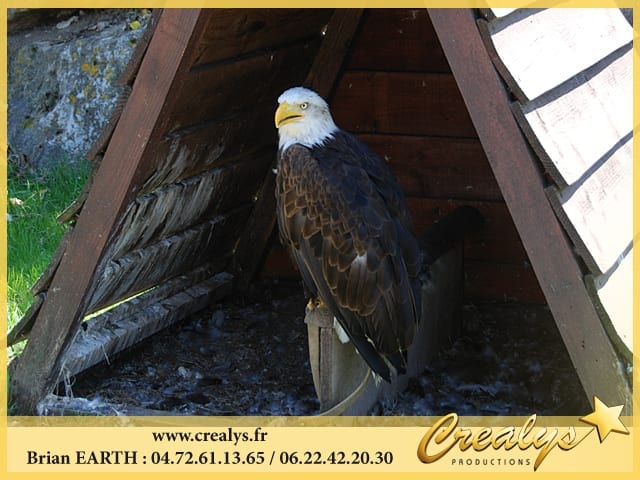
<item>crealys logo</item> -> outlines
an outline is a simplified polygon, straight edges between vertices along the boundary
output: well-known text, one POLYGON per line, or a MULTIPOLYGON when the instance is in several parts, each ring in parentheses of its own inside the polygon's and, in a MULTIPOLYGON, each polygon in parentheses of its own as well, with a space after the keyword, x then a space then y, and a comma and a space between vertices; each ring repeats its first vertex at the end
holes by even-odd
MULTIPOLYGON (((533 465, 534 471, 538 469, 549 453, 555 449, 566 451, 571 450, 580 444, 593 430, 596 430, 601 444, 611 432, 630 434, 619 419, 623 405, 609 407, 594 396, 594 411, 579 420, 595 427, 578 437, 573 426, 565 427, 541 427, 536 425, 537 418, 535 414, 526 419, 522 426, 492 427, 474 429, 458 426, 459 418, 457 414, 451 413, 440 418, 425 434, 419 443, 417 453, 419 460, 426 464, 437 462, 449 454, 455 464, 458 460, 453 455, 457 452, 464 452, 470 449, 478 453, 489 449, 497 452, 502 451, 507 452, 516 448, 523 452, 532 449, 539 451, 533 465)), ((470 460, 467 464, 474 464, 470 460)))

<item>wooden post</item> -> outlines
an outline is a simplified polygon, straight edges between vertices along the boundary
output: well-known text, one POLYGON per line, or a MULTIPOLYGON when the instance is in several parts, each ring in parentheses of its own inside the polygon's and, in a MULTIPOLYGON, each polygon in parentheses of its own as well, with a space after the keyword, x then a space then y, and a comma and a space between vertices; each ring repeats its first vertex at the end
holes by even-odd
POLYGON ((325 306, 309 311, 305 319, 308 329, 309 354, 314 383, 320 403, 321 415, 366 415, 380 398, 393 399, 400 392, 406 389, 410 378, 418 377, 437 353, 459 336, 461 328, 460 306, 462 302, 463 268, 463 253, 462 242, 458 242, 454 247, 431 263, 427 268, 429 275, 425 275, 421 288, 422 307, 421 321, 412 344, 408 351, 407 374, 392 377, 392 383, 374 380, 370 370, 351 342, 341 343, 333 327, 333 316, 325 306))
POLYGON ((31 333, 30 340, 12 371, 11 390, 20 414, 33 414, 37 403, 57 384, 61 360, 82 320, 96 270, 118 225, 117 221, 127 204, 135 197, 140 178, 147 173, 151 162, 156 160, 149 152, 155 149, 163 132, 163 116, 177 95, 170 93, 180 86, 180 79, 191 63, 189 56, 196 54, 192 44, 197 40, 204 23, 199 9, 167 9, 161 16, 131 92, 131 100, 124 109, 113 135, 125 140, 110 143, 95 181, 74 232, 31 333))
POLYGON ((592 401, 595 394, 607 405, 624 405, 623 415, 631 414, 632 396, 626 376, 586 290, 581 272, 571 247, 544 192, 542 177, 529 147, 511 111, 508 95, 498 75, 480 36, 472 9, 428 9, 431 19, 487 156, 562 337, 588 397, 592 401))

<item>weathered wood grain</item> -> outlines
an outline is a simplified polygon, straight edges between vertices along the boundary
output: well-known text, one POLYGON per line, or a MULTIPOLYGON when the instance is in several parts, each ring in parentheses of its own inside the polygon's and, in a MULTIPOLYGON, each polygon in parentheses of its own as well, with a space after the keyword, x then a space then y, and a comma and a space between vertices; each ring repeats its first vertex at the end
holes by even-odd
POLYGON ((164 137, 157 145, 157 167, 143 182, 140 188, 140 194, 152 192, 162 186, 169 185, 232 162, 252 160, 262 156, 269 150, 274 156, 277 138, 275 129, 268 128, 273 122, 273 103, 269 102, 254 107, 253 112, 243 111, 219 121, 206 123, 194 128, 164 137))
POLYGON ((502 201, 502 196, 479 140, 466 138, 362 134, 357 136, 381 158, 385 160, 398 179, 406 196, 417 197, 502 201))
MULTIPOLYGON (((169 291, 165 288, 165 296, 152 303, 138 303, 138 309, 132 309, 130 305, 123 304, 84 323, 82 328, 78 329, 72 344, 66 353, 62 365, 62 375, 69 377, 77 374, 105 360, 109 362, 110 357, 174 323, 231 293, 233 285, 233 276, 224 272, 202 280, 191 286, 180 284, 182 288, 170 295, 166 295, 169 291)), ((170 285, 175 288, 178 283, 174 282, 170 285)))
POLYGON ((564 82, 632 40, 632 30, 619 9, 589 8, 577 9, 552 8, 540 10, 518 22, 509 21, 509 17, 505 17, 506 26, 498 19, 488 23, 484 21, 479 22, 486 42, 491 44, 497 56, 493 59, 501 65, 497 65, 506 82, 521 102, 532 100, 564 82))
POLYGON ((129 317, 140 311, 148 306, 160 301, 188 288, 222 271, 226 263, 227 259, 221 256, 199 265, 192 270, 174 277, 162 283, 111 307, 106 308, 110 315, 106 317, 102 313, 89 315, 85 317, 85 321, 98 317, 103 318, 108 318, 112 316, 119 317, 129 317))
POLYGON ((155 158, 150 151, 160 139, 164 129, 162 120, 175 97, 174 89, 180 84, 180 79, 190 64, 190 49, 199 36, 203 24, 199 22, 199 10, 166 10, 160 19, 153 38, 138 72, 129 101, 120 118, 100 169, 69 243, 68 252, 60 264, 31 333, 31 337, 13 370, 11 389, 19 413, 32 414, 39 400, 50 391, 57 380, 61 365, 62 354, 70 344, 71 338, 85 313, 96 273, 120 215, 136 194, 137 187, 152 168, 155 158))
POLYGON ((256 51, 274 50, 290 44, 311 38, 320 36, 332 13, 332 9, 213 9, 205 12, 209 17, 207 27, 197 46, 197 55, 193 66, 198 66, 246 55, 256 51))
POLYGON ((622 145, 598 168, 581 181, 562 191, 553 186, 545 189, 555 211, 575 245, 578 252, 592 273, 598 275, 606 272, 616 264, 632 241, 633 235, 633 169, 632 141, 631 137, 622 145))
MULTIPOLYGON (((301 84, 305 78, 305 73, 310 68, 321 39, 319 35, 315 40, 284 47, 273 51, 261 51, 254 55, 228 62, 194 70, 189 73, 182 88, 177 92, 178 98, 168 126, 168 131, 182 129, 215 119, 227 117, 237 111, 250 109, 256 105, 267 102, 275 106, 278 95, 286 88, 301 84)), ((262 128, 272 128, 272 123, 262 128)))
POLYGON ((582 274, 577 264, 570 245, 546 198, 543 188, 543 181, 531 151, 514 118, 509 105, 508 96, 496 72, 478 31, 473 12, 465 9, 430 9, 429 13, 474 124, 513 218, 556 323, 588 397, 596 395, 608 405, 624 405, 623 415, 631 412, 632 396, 627 379, 583 283, 582 274))
POLYGON ((556 183, 561 186, 570 185, 577 181, 623 138, 630 133, 633 127, 633 81, 632 77, 633 53, 630 46, 608 58, 598 68, 578 74, 563 86, 561 92, 555 92, 551 99, 544 96, 525 105, 514 103, 514 111, 525 134, 556 183))
POLYGON ((46 292, 42 292, 34 295, 35 298, 27 310, 21 318, 8 333, 6 341, 8 347, 28 338, 30 332, 46 296, 46 292))
POLYGON ((444 73, 451 72, 436 36, 427 13, 426 9, 369 9, 365 11, 359 33, 354 39, 346 66, 348 70, 366 70, 389 71, 444 73))
POLYGON ((129 206, 121 221, 121 234, 115 239, 109 250, 109 257, 118 258, 132 249, 139 249, 168 236, 172 235, 215 215, 222 214, 241 205, 251 203, 263 178, 256 173, 266 170, 270 158, 260 157, 248 158, 242 163, 227 164, 222 167, 210 170, 139 197, 129 206))
POLYGON ((304 86, 316 90, 324 99, 329 99, 333 92, 337 76, 344 62, 351 44, 352 39, 359 24, 363 13, 363 9, 347 9, 333 12, 330 23, 327 27, 324 40, 314 59, 311 67, 304 82, 304 86))
POLYGON ((88 304, 87 313, 91 313, 150 288, 208 261, 229 256, 236 240, 249 214, 249 206, 247 205, 225 215, 218 215, 188 229, 142 249, 131 251, 122 257, 111 260, 106 264, 102 273, 96 280, 91 291, 91 298, 88 304))
POLYGON ((451 136, 473 138, 477 135, 466 110, 454 78, 449 74, 410 73, 400 72, 361 72, 347 71, 341 79, 331 105, 336 123, 342 128, 359 133, 392 133, 410 135, 451 136))
POLYGON ((30 288, 30 294, 35 296, 49 288, 52 279, 67 249, 71 235, 73 231, 73 227, 71 224, 65 231, 62 236, 59 244, 51 260, 34 285, 30 288))

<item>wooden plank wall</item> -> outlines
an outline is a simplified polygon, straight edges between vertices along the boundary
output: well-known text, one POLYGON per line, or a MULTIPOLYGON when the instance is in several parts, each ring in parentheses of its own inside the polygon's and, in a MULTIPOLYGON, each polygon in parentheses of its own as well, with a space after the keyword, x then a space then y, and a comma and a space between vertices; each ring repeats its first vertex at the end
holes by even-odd
MULTIPOLYGON (((218 259, 230 256, 250 211, 256 194, 275 155, 276 133, 271 127, 275 100, 282 90, 303 81, 322 39, 322 29, 330 18, 331 10, 262 10, 217 9, 203 11, 201 15, 206 25, 192 52, 192 61, 174 94, 173 106, 163 119, 161 139, 140 162, 144 165, 133 188, 136 193, 123 214, 94 281, 86 313, 91 313, 187 272, 214 256, 218 259), (294 27, 282 30, 279 26, 286 22, 294 27)), ((111 142, 130 142, 127 138, 112 138, 111 142)))
POLYGON ((629 362, 632 357, 632 259, 633 225, 632 217, 633 195, 632 175, 633 83, 632 27, 621 11, 614 9, 523 9, 503 14, 491 11, 478 25, 497 68, 517 100, 511 105, 517 120, 548 175, 547 195, 556 214, 574 245, 586 268, 585 284, 606 329, 613 342, 629 362))
MULTIPOLYGON (((431 24, 426 10, 397 9, 389 10, 366 10, 331 103, 332 111, 339 126, 356 134, 389 164, 401 183, 414 219, 416 231, 420 232, 456 207, 464 204, 476 206, 486 218, 485 229, 465 243, 465 290, 467 298, 474 299, 544 303, 544 299, 465 106, 431 24)), ((266 264, 267 271, 280 271, 286 256, 276 250, 266 264)))
POLYGON ((110 249, 111 259, 106 265, 95 289, 91 304, 93 310, 195 268, 205 260, 230 255, 248 217, 254 197, 275 154, 275 131, 263 126, 272 124, 272 108, 281 90, 304 79, 322 39, 321 30, 330 17, 331 10, 259 10, 217 9, 203 11, 208 23, 195 46, 193 62, 176 93, 175 106, 163 121, 165 131, 156 152, 155 165, 145 177, 139 178, 139 194, 122 218, 118 236, 113 241, 110 249), (295 28, 282 30, 277 26, 294 21, 295 28), (161 268, 153 259, 165 256, 161 268))
MULTIPOLYGON (((210 276, 225 269, 253 206, 254 198, 275 156, 276 132, 272 127, 273 109, 281 90, 304 81, 323 38, 323 32, 333 10, 304 9, 292 10, 217 9, 195 10, 168 9, 163 12, 140 66, 131 92, 105 149, 104 157, 63 256, 33 324, 32 334, 15 370, 14 392, 27 413, 39 398, 59 380, 63 357, 85 316, 210 264, 210 276), (282 29, 284 23, 293 28, 282 29)), ((181 319, 190 310, 180 307, 172 322, 181 319)))

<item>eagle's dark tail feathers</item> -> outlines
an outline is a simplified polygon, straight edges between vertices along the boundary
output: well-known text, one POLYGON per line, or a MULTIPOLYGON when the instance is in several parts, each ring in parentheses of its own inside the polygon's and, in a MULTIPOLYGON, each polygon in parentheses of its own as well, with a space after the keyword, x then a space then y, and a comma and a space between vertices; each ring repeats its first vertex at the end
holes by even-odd
POLYGON ((461 206, 456 209, 428 228, 425 231, 418 239, 420 247, 423 252, 425 265, 429 265, 453 247, 458 241, 462 240, 465 236, 477 231, 484 225, 484 218, 480 212, 475 208, 470 206, 461 206))

